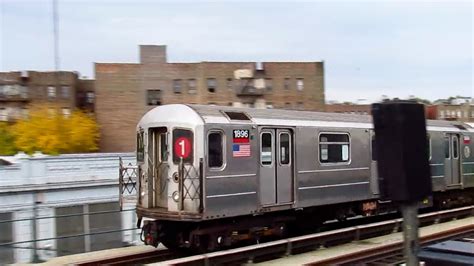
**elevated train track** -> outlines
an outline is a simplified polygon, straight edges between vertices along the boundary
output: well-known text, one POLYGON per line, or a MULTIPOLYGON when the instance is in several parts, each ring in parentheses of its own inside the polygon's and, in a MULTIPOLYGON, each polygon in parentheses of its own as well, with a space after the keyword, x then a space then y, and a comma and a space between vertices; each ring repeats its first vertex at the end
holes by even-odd
MULTIPOLYGON (((284 261, 278 261, 274 263, 288 263, 299 264, 303 262, 290 255, 302 254, 323 248, 325 249, 353 242, 362 242, 375 237, 397 234, 401 229, 402 219, 397 218, 385 221, 334 229, 335 224, 342 226, 341 222, 326 226, 328 231, 274 241, 216 252, 185 257, 181 254, 167 250, 155 250, 128 255, 103 257, 99 259, 91 259, 74 263, 78 265, 101 265, 105 264, 120 265, 155 263, 159 265, 213 265, 269 262, 273 260, 283 258, 284 261)), ((426 244, 444 240, 474 232, 474 205, 455 209, 433 212, 419 215, 420 224, 422 233, 420 239, 422 244, 426 244), (450 227, 446 229, 428 229, 424 227, 440 224, 450 227)), ((368 263, 377 264, 376 262, 385 263, 401 262, 402 239, 399 237, 394 240, 384 242, 378 245, 365 245, 363 249, 344 250, 339 254, 328 256, 314 257, 313 261, 303 260, 305 264, 323 265, 334 264, 364 264, 368 263)))

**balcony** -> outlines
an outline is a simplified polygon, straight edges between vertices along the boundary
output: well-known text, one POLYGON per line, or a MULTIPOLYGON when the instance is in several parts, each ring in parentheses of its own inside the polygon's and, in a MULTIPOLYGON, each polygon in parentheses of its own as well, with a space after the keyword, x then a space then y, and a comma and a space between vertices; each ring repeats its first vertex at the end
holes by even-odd
POLYGON ((243 86, 237 89, 237 91, 236 95, 239 97, 243 97, 247 96, 254 97, 260 97, 264 95, 264 89, 257 88, 251 85, 245 85, 247 86, 243 86))
POLYGON ((29 102, 30 100, 27 94, 10 94, 0 93, 0 102, 29 102))

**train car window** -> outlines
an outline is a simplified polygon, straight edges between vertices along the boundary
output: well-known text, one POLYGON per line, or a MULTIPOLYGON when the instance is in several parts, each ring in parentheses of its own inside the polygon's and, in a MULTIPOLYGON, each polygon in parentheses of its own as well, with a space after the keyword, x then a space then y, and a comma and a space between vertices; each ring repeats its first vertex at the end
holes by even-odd
POLYGON ((167 161, 168 159, 168 151, 167 138, 167 134, 165 133, 161 133, 160 136, 160 161, 167 161))
POLYGON ((261 139, 261 164, 264 165, 271 165, 273 160, 273 149, 272 144, 273 146, 272 139, 272 134, 267 132, 263 133, 262 132, 261 139))
POLYGON ((453 157, 454 159, 458 159, 459 155, 458 154, 458 148, 459 144, 458 142, 458 138, 457 136, 453 136, 452 138, 453 146, 452 144, 453 148, 452 146, 453 152, 453 157))
POLYGON ((444 146, 445 144, 445 158, 450 158, 450 144, 449 137, 445 137, 444 146))
POLYGON ((321 134, 319 138, 320 156, 319 158, 321 163, 333 163, 348 162, 350 159, 350 149, 349 134, 336 134, 330 133, 332 134, 321 134))
POLYGON ((208 166, 211 168, 219 168, 223 166, 223 137, 221 132, 211 132, 208 136, 208 166))
POLYGON ((286 165, 290 163, 290 135, 287 133, 284 133, 280 134, 280 164, 285 165, 286 165))
POLYGON ((141 131, 137 133, 137 143, 136 141, 137 147, 136 146, 137 154, 137 161, 139 162, 143 162, 144 160, 144 147, 143 136, 144 132, 142 131, 141 131))

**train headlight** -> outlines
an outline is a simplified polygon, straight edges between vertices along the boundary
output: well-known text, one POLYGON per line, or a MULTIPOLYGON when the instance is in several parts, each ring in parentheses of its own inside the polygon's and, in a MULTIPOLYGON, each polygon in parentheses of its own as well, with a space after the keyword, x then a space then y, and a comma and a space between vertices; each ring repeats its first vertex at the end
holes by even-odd
POLYGON ((175 202, 178 202, 180 197, 179 198, 179 194, 178 191, 175 191, 174 193, 173 191, 172 198, 175 202))

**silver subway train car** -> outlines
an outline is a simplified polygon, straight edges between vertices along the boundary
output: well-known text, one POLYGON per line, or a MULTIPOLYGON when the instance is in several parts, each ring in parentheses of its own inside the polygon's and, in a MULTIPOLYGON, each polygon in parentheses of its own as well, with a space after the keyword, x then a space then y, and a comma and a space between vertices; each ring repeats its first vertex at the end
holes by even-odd
MULTIPOLYGON (((356 215, 373 215, 390 208, 390 202, 379 201, 376 152, 373 148, 374 134, 370 116, 283 110, 269 110, 175 104, 157 107, 145 114, 137 126, 137 156, 139 179, 137 210, 144 243, 155 246, 160 242, 170 248, 188 248, 204 250, 211 250, 231 245, 235 242, 284 235, 296 228, 300 229, 314 227, 329 219, 342 219, 356 215)), ((439 121, 427 121, 429 149, 434 196, 426 204, 443 208, 472 202, 474 191, 474 129, 469 125, 457 122, 439 121)))

